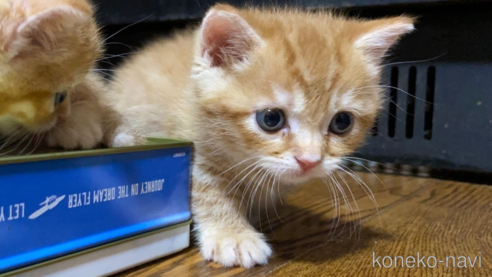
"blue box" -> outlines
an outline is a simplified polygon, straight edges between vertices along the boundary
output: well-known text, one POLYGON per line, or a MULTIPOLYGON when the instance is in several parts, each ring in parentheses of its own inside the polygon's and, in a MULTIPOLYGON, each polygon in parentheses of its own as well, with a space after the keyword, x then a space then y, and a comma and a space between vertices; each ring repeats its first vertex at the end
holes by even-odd
POLYGON ((150 139, 146 146, 42 154, 26 156, 8 157, 0 159, 0 274, 28 267, 78 252, 137 236, 142 234, 189 221, 191 216, 190 209, 190 168, 192 152, 192 142, 163 139, 150 139))

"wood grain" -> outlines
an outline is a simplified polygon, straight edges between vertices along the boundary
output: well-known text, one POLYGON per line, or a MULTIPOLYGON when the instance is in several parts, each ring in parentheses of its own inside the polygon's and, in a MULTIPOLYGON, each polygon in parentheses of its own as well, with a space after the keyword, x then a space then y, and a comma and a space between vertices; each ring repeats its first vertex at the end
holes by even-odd
POLYGON ((360 178, 371 190, 378 204, 377 208, 360 182, 346 175, 339 179, 340 186, 345 187, 344 179, 352 194, 346 189, 348 204, 343 202, 339 210, 340 214, 336 217, 329 187, 320 182, 309 184, 283 201, 276 212, 270 211, 268 218, 263 214, 261 229, 267 234, 276 252, 268 265, 246 270, 239 268, 222 268, 218 265, 204 261, 194 246, 180 253, 124 272, 115 276, 256 276, 261 275, 284 276, 492 276, 492 238, 491 234, 492 196, 492 187, 430 179, 385 175, 360 174, 360 178), (441 262, 434 268, 413 267, 396 267, 386 268, 373 265, 373 257, 383 256, 417 256, 417 252, 422 256, 435 256, 437 260, 445 260, 446 256, 460 256, 481 257, 481 268, 476 261, 474 268, 464 268, 452 267, 452 259, 449 257, 448 268, 441 262))

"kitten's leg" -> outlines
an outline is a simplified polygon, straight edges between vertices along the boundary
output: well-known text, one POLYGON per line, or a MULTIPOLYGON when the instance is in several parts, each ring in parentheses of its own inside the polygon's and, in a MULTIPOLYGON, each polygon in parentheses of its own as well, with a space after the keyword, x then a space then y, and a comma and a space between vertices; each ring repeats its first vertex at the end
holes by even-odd
POLYGON ((97 80, 94 80, 95 76, 89 76, 84 83, 75 88, 70 99, 70 113, 67 117, 62 119, 54 128, 47 133, 45 137, 50 147, 61 147, 65 149, 89 149, 94 148, 102 142, 103 136, 103 107, 100 103, 97 95, 104 91, 102 84, 97 83, 97 80))
MULTIPOLYGON (((122 110, 121 106, 113 107, 112 116, 107 117, 106 121, 108 121, 105 141, 109 147, 123 147, 128 146, 141 145, 146 143, 146 137, 165 137, 169 136, 169 131, 165 123, 165 117, 162 111, 158 105, 139 104, 122 110)), ((116 101, 114 100, 110 100, 109 103, 116 101)))
POLYGON ((247 219, 244 210, 239 210, 239 200, 227 194, 221 186, 212 183, 211 177, 201 171, 194 166, 194 176, 192 202, 194 219, 196 226, 197 237, 200 245, 200 251, 205 258, 219 263, 227 267, 235 266, 239 265, 244 267, 249 268, 257 264, 266 264, 269 257, 272 253, 270 246, 266 243, 263 235, 255 230, 247 219))
POLYGON ((127 124, 121 123, 121 119, 117 121, 122 125, 117 126, 111 130, 106 140, 108 146, 113 148, 120 147, 126 147, 144 144, 145 142, 142 137, 135 134, 134 130, 129 126, 127 124))
POLYGON ((112 111, 114 116, 107 118, 108 123, 106 125, 106 134, 105 141, 106 145, 112 148, 122 147, 126 147, 145 144, 146 140, 144 136, 139 133, 142 129, 146 130, 145 126, 139 125, 133 126, 130 124, 131 120, 126 120, 126 118, 132 118, 132 114, 127 113, 123 114, 112 111))

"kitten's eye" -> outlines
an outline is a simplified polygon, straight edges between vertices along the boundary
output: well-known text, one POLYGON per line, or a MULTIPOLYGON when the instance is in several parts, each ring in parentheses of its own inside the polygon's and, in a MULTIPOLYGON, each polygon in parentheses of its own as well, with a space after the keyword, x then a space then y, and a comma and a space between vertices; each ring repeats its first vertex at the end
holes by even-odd
POLYGON ((342 135, 350 131, 353 125, 353 117, 351 113, 345 112, 338 112, 334 117, 331 122, 329 127, 329 131, 337 135, 342 135))
POLYGON ((283 128, 285 123, 285 116, 282 110, 276 109, 266 109, 268 110, 258 111, 256 114, 256 119, 258 124, 264 131, 269 132, 275 132, 283 128))
POLYGON ((67 92, 58 92, 55 94, 54 105, 56 106, 62 103, 63 103, 66 98, 67 94, 67 92))

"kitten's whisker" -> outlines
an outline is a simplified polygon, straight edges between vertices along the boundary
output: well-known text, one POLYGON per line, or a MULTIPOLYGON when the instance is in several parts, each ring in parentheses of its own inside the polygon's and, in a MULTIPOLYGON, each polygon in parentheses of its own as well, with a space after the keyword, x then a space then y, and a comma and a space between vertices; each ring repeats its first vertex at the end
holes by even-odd
MULTIPOLYGON (((254 186, 254 190, 252 190, 252 195, 250 195, 249 203, 250 207, 249 212, 249 216, 247 217, 251 218, 253 209, 253 206, 255 202, 255 198, 258 190, 261 185, 259 182, 253 182, 257 184, 255 185, 254 186)), ((258 205, 261 205, 261 201, 257 201, 259 202, 258 205)))
POLYGON ((5 139, 9 140, 11 138, 15 137, 22 136, 28 133, 27 130, 21 127, 18 128, 13 132, 7 135, 2 139, 6 140, 5 139))
POLYGON ((379 206, 377 203, 376 199, 372 191, 366 183, 361 179, 353 172, 350 169, 343 165, 339 165, 341 166, 339 168, 346 173, 356 181, 359 185, 365 192, 373 203, 376 209, 379 218, 380 220, 379 206))
POLYGON ((4 156, 17 150, 20 145, 22 145, 22 144, 29 136, 29 135, 27 132, 20 141, 16 144, 15 148, 14 148, 9 151, 1 153, 0 156, 4 156))
POLYGON ((332 175, 328 175, 328 176, 333 184, 335 184, 335 188, 337 188, 341 194, 347 208, 351 213, 353 211, 353 207, 352 206, 348 200, 347 196, 344 189, 343 188, 340 184, 332 175))
POLYGON ((226 189, 230 186, 232 182, 245 171, 253 167, 253 169, 249 170, 249 172, 242 177, 238 183, 235 184, 233 188, 226 193, 226 195, 229 195, 232 190, 237 186, 241 184, 244 179, 254 170, 255 170, 258 165, 260 161, 257 161, 243 169, 240 173, 236 174, 235 176, 228 184, 225 188, 226 189))
POLYGON ((275 188, 276 182, 275 184, 274 176, 276 175, 276 171, 275 174, 270 174, 268 182, 272 184, 271 187, 270 198, 272 202, 272 205, 274 209, 274 211, 277 217, 282 224, 283 222, 280 217, 277 211, 277 204, 275 200, 277 198, 274 198, 275 194, 275 188))
MULTIPOLYGON (((389 100, 389 102, 393 103, 395 106, 396 107, 400 110, 406 115, 407 115, 411 114, 408 112, 403 108, 398 105, 397 102, 393 101, 394 100, 389 100)), ((401 122, 403 122, 405 121, 397 117, 388 111, 387 111, 389 115, 390 115, 396 119, 397 120, 401 122)))
POLYGON ((33 141, 34 137, 34 135, 29 136, 31 137, 27 144, 26 145, 18 154, 18 155, 22 155, 23 152, 30 146, 32 141, 33 141))
MULTIPOLYGON (((338 173, 340 172, 335 171, 335 172, 342 180, 342 181, 347 189, 348 189, 351 195, 354 202, 357 214, 357 217, 354 223, 354 231, 357 237, 357 224, 360 228, 361 225, 360 222, 362 217, 361 216, 360 209, 357 203, 357 201, 354 195, 347 182, 343 176, 338 173)), ((360 239, 361 230, 359 230, 359 237, 356 239, 360 239)))
MULTIPOLYGON (((349 200, 347 194, 345 190, 341 184, 336 178, 334 175, 330 174, 329 176, 331 180, 339 189, 342 194, 342 198, 344 199, 345 205, 346 208, 345 213, 346 214, 342 215, 348 219, 344 223, 347 224, 347 222, 351 223, 351 217, 356 209, 352 206, 352 202, 350 201, 349 200)), ((351 191, 349 187, 348 189, 351 194, 351 191)), ((352 233, 352 231, 350 228, 350 233, 352 233)))
POLYGON ((105 55, 95 61, 97 63, 103 63, 108 64, 114 67, 117 66, 111 62, 110 59, 115 58, 124 58, 128 56, 130 56, 138 52, 129 52, 127 53, 111 55, 105 55))
MULTIPOLYGON (((248 158, 232 166, 226 170, 224 171, 220 174, 217 176, 221 176, 232 169, 238 166, 247 161, 249 161, 255 158, 257 158, 260 156, 254 156, 249 158, 248 158)), ((257 162, 259 162, 258 160, 257 162)))
MULTIPOLYGON (((256 171, 252 178, 249 179, 248 183, 244 186, 244 190, 242 191, 241 200, 239 206, 241 209, 242 205, 242 204, 246 197, 251 197, 251 193, 253 192, 254 185, 254 181, 257 177, 258 175, 262 173, 262 172, 261 168, 260 170, 256 171), (248 191, 250 187, 252 187, 252 190, 249 194, 248 191)), ((249 198, 246 202, 245 213, 246 213, 249 207, 249 200, 250 200, 249 198)), ((257 167, 255 166, 256 167, 251 171, 256 170, 257 167)))
POLYGON ((338 227, 340 219, 340 207, 338 199, 338 192, 329 181, 328 179, 322 178, 322 180, 330 191, 332 192, 333 198, 335 203, 334 208, 334 217, 335 217, 332 221, 332 225, 330 229, 330 233, 331 239, 332 241, 336 231, 338 227))
MULTIPOLYGON (((202 142, 209 142, 218 140, 215 138, 209 138, 211 139, 203 140, 197 140, 195 141, 202 142)), ((214 123, 211 125, 213 126, 216 124, 214 123)))
MULTIPOLYGON (((338 165, 340 170, 340 166, 343 166, 345 169, 345 171, 348 175, 349 173, 353 175, 359 182, 363 182, 363 181, 357 174, 357 173, 352 170, 348 167, 344 165, 338 165)), ((362 165, 360 166, 362 167, 369 171, 379 182, 385 189, 386 191, 387 189, 385 185, 382 181, 373 171, 366 167, 362 165)))
POLYGON ((107 76, 109 78, 111 79, 106 79, 104 80, 113 81, 112 79, 116 78, 111 74, 104 71, 97 71, 95 72, 100 73, 104 75, 104 76, 101 77, 107 76))
MULTIPOLYGON (((369 168, 362 164, 352 160, 350 160, 357 157, 346 157, 348 161, 353 162, 362 167, 372 174, 381 184, 387 191, 387 188, 380 178, 369 168)), ((358 160, 362 160, 370 162, 374 162, 373 161, 367 160, 360 158, 358 158, 358 160)), ((379 164, 387 168, 391 168, 390 167, 380 163, 379 164)), ((356 173, 352 171, 352 173, 353 173, 355 174, 356 173)))
POLYGON ((363 181, 357 174, 357 173, 352 170, 348 167, 342 164, 339 164, 337 168, 341 170, 345 173, 348 174, 352 174, 354 179, 359 182, 363 182, 363 181))
POLYGON ((109 69, 97 68, 93 68, 92 71, 95 72, 117 72, 118 70, 109 69))
POLYGON ((127 26, 126 26, 103 40, 102 43, 104 44, 110 39, 116 35, 127 29, 144 21, 151 17, 154 14, 152 14, 138 21, 127 26))
POLYGON ((415 96, 400 88, 392 86, 387 85, 383 85, 379 84, 381 85, 367 86, 361 87, 356 89, 355 91, 363 90, 367 88, 388 88, 397 90, 407 95, 416 99, 425 102, 423 103, 427 103, 435 105, 435 103, 431 103, 427 101, 426 100, 415 96))
POLYGON ((352 223, 352 218, 355 209, 352 206, 351 202, 349 201, 346 193, 345 190, 334 176, 330 175, 330 178, 332 182, 336 184, 336 186, 340 188, 340 191, 342 191, 342 198, 344 199, 345 205, 345 214, 343 215, 345 219, 343 227, 340 233, 340 235, 342 234, 345 229, 345 225, 349 224, 349 236, 352 237, 353 231, 351 227, 352 223))
MULTIPOLYGON (((349 213, 350 215, 353 211, 353 210, 352 206, 348 200, 348 199, 345 192, 339 183, 335 181, 331 175, 328 175, 332 183, 333 184, 334 184, 336 189, 340 192, 341 195, 343 200, 344 200, 345 206, 349 213)), ((345 227, 345 223, 344 226, 340 232, 340 234, 344 231, 345 227)), ((340 212, 341 214, 341 211, 340 212)), ((345 218, 345 215, 344 216, 345 218)))
MULTIPOLYGON (((255 173, 249 180, 245 186, 243 186, 242 194, 241 196, 241 200, 239 206, 241 209, 243 201, 248 197, 249 197, 246 201, 246 205, 244 211, 246 216, 248 216, 248 212, 250 205, 249 203, 251 199, 252 192, 253 191, 255 182, 254 181, 257 177, 258 175, 262 173, 262 170, 259 170, 255 172, 255 173), (250 187, 252 187, 252 191, 250 192, 248 193, 250 187)), ((252 170, 256 170, 256 166, 255 168, 252 170)))
POLYGON ((410 61, 400 62, 395 62, 381 65, 382 67, 398 65, 404 64, 415 63, 422 63, 431 61, 436 60, 446 55, 448 53, 444 53, 436 57, 427 59, 419 60, 410 61))
POLYGON ((209 158, 213 156, 215 156, 224 149, 218 148, 216 149, 207 155, 206 154, 205 158, 209 158))
MULTIPOLYGON (((399 122, 404 123, 405 121, 403 119, 399 118, 395 115, 388 111, 390 110, 386 109, 383 105, 383 107, 381 107, 381 110, 385 111, 387 115, 393 118, 399 122)), ((409 114, 406 111, 404 112, 407 114, 409 114)), ((389 102, 393 102, 392 100, 389 102)))
POLYGON ((270 228, 275 237, 276 237, 274 230, 269 219, 268 210, 268 202, 267 204, 268 199, 268 195, 270 195, 270 199, 272 202, 272 206, 278 218, 278 214, 276 212, 275 202, 273 198, 273 192, 274 184, 270 181, 272 181, 272 174, 270 171, 266 180, 266 183, 268 187, 265 196, 265 200, 266 214, 268 222, 270 226, 270 228))
POLYGON ((359 178, 355 178, 356 175, 347 171, 345 171, 348 175, 358 182, 361 187, 362 187, 373 203, 375 207, 378 217, 378 219, 381 225, 383 225, 382 222, 380 215, 379 209, 379 205, 377 203, 374 195, 368 186, 361 180, 356 180, 359 178), (365 186, 367 189, 367 190, 364 188, 365 186))
POLYGON ((18 130, 10 134, 3 138, 2 138, 4 143, 0 146, 0 150, 2 150, 6 147, 10 146, 13 143, 17 137, 22 137, 24 134, 22 129, 18 129, 18 130), (12 141, 13 139, 14 141, 12 141))
MULTIPOLYGON (((268 223, 272 232, 274 233, 274 231, 271 224, 268 213, 268 204, 267 199, 268 201, 268 195, 269 187, 270 183, 266 182, 269 180, 267 179, 265 182, 265 178, 268 178, 271 176, 270 172, 267 170, 265 170, 265 172, 261 178, 259 180, 260 185, 261 183, 262 188, 260 192, 260 202, 263 195, 263 191, 265 188, 265 195, 264 200, 265 208, 265 212, 268 223), (266 185, 266 189, 265 187, 266 185)), ((261 214, 261 210, 259 205, 258 212, 260 214, 261 214)), ((259 221, 261 222, 261 217, 259 217, 259 221)))
MULTIPOLYGON (((260 231, 263 232, 262 228, 261 213, 261 208, 263 192, 265 185, 263 182, 263 178, 266 176, 267 172, 265 171, 262 175, 258 181, 258 186, 261 186, 260 194, 258 200, 258 221, 260 224, 260 231)), ((267 218, 268 220, 268 216, 267 214, 267 218)), ((266 207, 265 207, 266 209, 268 208, 266 207)), ((266 204, 266 201, 265 202, 266 204)), ((270 226, 271 228, 271 225, 270 226)))
MULTIPOLYGON (((46 132, 45 132, 41 134, 40 138, 39 138, 36 146, 34 150, 33 149, 33 153, 41 146, 45 138, 46 134, 46 132)), ((32 154, 31 152, 30 154, 32 154)))
MULTIPOLYGON (((284 222, 281 218, 277 212, 277 205, 275 205, 275 210, 274 210, 276 215, 281 223, 284 224, 284 222)), ((274 185, 275 183, 277 187, 277 191, 281 190, 279 189, 280 185, 280 182, 277 181, 276 184, 274 179, 274 181, 274 185)), ((277 196, 280 201, 278 201, 282 204, 280 205, 283 205, 283 203, 281 199, 282 199, 282 196, 279 194, 277 194, 277 196)))
POLYGON ((30 155, 36 151, 41 144, 42 140, 43 140, 46 133, 41 133, 40 137, 38 139, 35 143, 33 149, 26 155, 30 155))
POLYGON ((242 202, 246 196, 247 194, 247 190, 248 190, 250 185, 253 181, 256 176, 261 173, 261 170, 256 171, 256 170, 258 167, 258 165, 257 165, 249 171, 248 174, 252 172, 256 172, 255 173, 252 177, 253 178, 249 178, 248 182, 243 187, 242 185, 245 179, 246 178, 241 179, 231 190, 232 191, 235 187, 235 191, 233 197, 235 197, 238 191, 241 189, 241 202, 239 206, 240 207, 242 206, 242 202))
POLYGON ((378 85, 383 88, 388 88, 397 90, 413 98, 424 102, 424 103, 436 105, 435 103, 428 102, 427 100, 423 99, 411 94, 404 90, 400 88, 392 86, 386 85, 378 85))
POLYGON ((340 201, 338 195, 338 190, 335 189, 333 185, 329 184, 327 179, 325 182, 332 192, 335 200, 334 213, 336 220, 337 221, 333 220, 331 232, 331 239, 333 240, 337 230, 340 223, 341 215, 341 206, 340 201), (334 229, 333 227, 334 225, 334 229))
POLYGON ((273 180, 274 184, 276 180, 277 184, 277 194, 280 202, 283 207, 284 204, 283 203, 282 196, 280 192, 280 182, 277 178, 279 177, 280 172, 281 171, 277 170, 275 175, 274 178, 274 182, 273 180))
MULTIPOLYGON (((384 167, 388 167, 388 166, 382 163, 375 161, 362 158, 354 156, 344 156, 346 157, 342 157, 342 159, 352 162, 355 162, 352 160, 359 160, 371 163, 375 163, 376 164, 384 167)), ((358 153, 357 151, 356 153, 358 153)))
POLYGON ((109 61, 106 60, 108 59, 103 59, 96 61, 98 63, 102 63, 107 64, 113 67, 116 67, 116 65, 109 61))
POLYGON ((106 46, 109 45, 120 45, 128 47, 129 49, 133 49, 133 47, 129 45, 119 42, 110 42, 105 44, 106 46))

